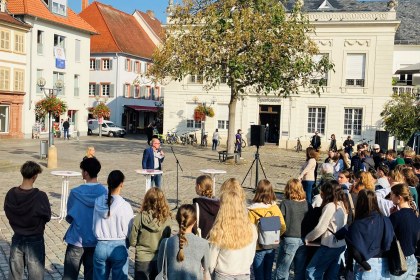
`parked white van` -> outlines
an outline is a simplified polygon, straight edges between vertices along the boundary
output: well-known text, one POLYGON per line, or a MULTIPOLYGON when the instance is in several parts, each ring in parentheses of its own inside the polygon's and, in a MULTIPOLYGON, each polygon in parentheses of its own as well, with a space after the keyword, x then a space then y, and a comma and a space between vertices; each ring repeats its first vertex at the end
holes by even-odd
MULTIPOLYGON (((125 129, 119 127, 115 125, 112 121, 104 120, 103 119, 102 128, 102 135, 109 135, 107 136, 112 137, 116 136, 123 137, 126 133, 125 129)), ((99 124, 97 119, 91 119, 89 120, 88 121, 88 135, 98 134, 99 136, 99 124)))

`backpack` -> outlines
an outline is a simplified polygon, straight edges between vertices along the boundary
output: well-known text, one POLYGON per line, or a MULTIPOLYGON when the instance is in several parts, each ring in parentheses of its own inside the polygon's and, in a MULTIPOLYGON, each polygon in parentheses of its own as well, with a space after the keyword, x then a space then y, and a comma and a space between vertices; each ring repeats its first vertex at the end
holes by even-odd
POLYGON ((269 212, 272 216, 272 211, 268 211, 265 216, 263 216, 252 210, 250 210, 260 217, 257 224, 258 232, 258 242, 261 248, 266 249, 274 249, 279 247, 280 243, 280 235, 281 225, 279 216, 275 216, 265 217, 269 212))

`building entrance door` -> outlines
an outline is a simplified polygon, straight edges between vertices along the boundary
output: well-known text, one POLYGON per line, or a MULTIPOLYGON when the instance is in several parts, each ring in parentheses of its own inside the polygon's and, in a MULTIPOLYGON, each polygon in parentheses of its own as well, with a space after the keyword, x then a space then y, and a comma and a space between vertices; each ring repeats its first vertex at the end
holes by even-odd
POLYGON ((259 110, 259 124, 266 126, 265 139, 265 143, 273 143, 278 144, 279 140, 280 123, 281 111, 281 105, 260 105, 259 110))

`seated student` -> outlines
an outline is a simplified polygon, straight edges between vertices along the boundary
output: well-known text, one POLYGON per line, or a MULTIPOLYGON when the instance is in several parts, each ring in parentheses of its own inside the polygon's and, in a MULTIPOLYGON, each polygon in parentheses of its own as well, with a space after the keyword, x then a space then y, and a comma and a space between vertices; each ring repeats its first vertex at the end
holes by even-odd
POLYGON ((208 238, 208 234, 212 227, 220 207, 220 203, 219 200, 213 197, 213 182, 212 178, 208 175, 202 175, 196 178, 196 192, 199 197, 193 199, 193 205, 195 206, 197 214, 197 223, 196 225, 199 236, 203 238, 208 238))
POLYGON ((44 236, 45 224, 51 220, 51 210, 49 201, 46 193, 33 186, 38 176, 42 171, 41 166, 32 161, 28 161, 22 165, 20 171, 23 178, 20 186, 11 188, 7 193, 5 198, 4 207, 5 214, 14 233, 12 239, 10 249, 9 270, 9 279, 14 279, 19 280, 23 278, 25 268, 26 266, 29 275, 29 279, 44 279, 45 255, 45 249, 44 236))

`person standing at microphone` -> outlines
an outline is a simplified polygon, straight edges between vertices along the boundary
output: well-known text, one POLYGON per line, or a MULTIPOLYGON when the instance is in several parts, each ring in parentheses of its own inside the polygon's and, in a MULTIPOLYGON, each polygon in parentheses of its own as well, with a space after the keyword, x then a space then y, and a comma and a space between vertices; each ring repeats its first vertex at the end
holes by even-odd
MULTIPOLYGON (((156 138, 152 138, 151 142, 151 147, 145 149, 143 153, 142 163, 142 167, 143 169, 147 169, 162 170, 162 163, 164 159, 165 156, 163 151, 161 150, 160 145, 160 140, 156 138)), ((151 176, 151 186, 155 186, 160 188, 162 184, 162 174, 159 174, 151 176)))

